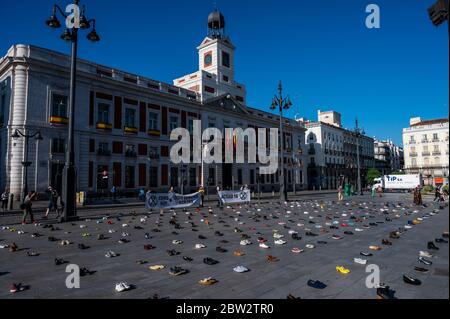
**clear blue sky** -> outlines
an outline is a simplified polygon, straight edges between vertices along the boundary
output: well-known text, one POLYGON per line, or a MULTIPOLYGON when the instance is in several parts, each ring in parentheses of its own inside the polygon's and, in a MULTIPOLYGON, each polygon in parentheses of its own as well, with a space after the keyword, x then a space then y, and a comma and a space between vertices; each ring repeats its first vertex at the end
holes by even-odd
MULTIPOLYGON (((401 145, 401 129, 408 126, 410 116, 420 116, 424 118, 448 117, 448 36, 446 24, 436 29, 428 19, 427 8, 436 0, 332 0, 314 1, 292 0, 205 0, 138 1, 85 0, 89 16, 97 18, 97 28, 103 40, 96 45, 82 40, 79 55, 83 58, 166 82, 197 69, 196 47, 206 34, 206 20, 215 3, 225 15, 228 33, 237 48, 236 63, 236 79, 247 85, 249 105, 267 110, 276 89, 278 80, 282 79, 295 104, 288 115, 293 117, 297 113, 304 117, 316 119, 317 109, 328 110, 333 109, 342 113, 345 127, 352 127, 357 116, 368 135, 385 139, 390 138, 401 145), (381 30, 370 30, 365 27, 365 7, 372 2, 381 7, 381 30)), ((18 1, 2 1, 0 15, 0 55, 4 54, 11 45, 17 43, 32 44, 68 53, 70 47, 58 38, 61 30, 51 31, 43 23, 50 14, 53 1, 22 0, 18 1)), ((66 5, 69 1, 57 1, 61 5, 66 5)))

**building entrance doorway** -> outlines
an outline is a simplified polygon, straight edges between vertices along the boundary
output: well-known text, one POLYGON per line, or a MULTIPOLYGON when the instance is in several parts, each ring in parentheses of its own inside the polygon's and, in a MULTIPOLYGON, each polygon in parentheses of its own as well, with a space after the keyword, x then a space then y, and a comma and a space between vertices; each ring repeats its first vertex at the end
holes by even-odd
POLYGON ((62 186, 64 167, 65 165, 62 163, 52 163, 51 166, 51 182, 50 186, 52 186, 59 193, 57 194, 62 194, 62 186))

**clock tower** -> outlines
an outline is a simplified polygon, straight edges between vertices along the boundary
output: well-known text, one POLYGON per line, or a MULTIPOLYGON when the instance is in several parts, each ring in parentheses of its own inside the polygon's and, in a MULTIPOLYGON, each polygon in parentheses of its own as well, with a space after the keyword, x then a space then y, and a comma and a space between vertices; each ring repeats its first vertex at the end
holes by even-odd
POLYGON ((234 58, 235 48, 229 37, 225 35, 225 17, 218 11, 216 10, 208 16, 208 34, 202 42, 197 48, 199 57, 199 71, 193 74, 174 80, 174 85, 195 91, 200 94, 203 100, 219 96, 225 94, 230 94, 240 103, 245 104, 246 93, 245 86, 234 81, 234 58))

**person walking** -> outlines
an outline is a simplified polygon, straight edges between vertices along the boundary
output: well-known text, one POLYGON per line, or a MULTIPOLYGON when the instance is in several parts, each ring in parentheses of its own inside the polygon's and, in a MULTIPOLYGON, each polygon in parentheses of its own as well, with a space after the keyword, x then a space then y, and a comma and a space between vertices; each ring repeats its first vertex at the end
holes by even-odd
POLYGON ((28 193, 28 194, 25 198, 24 202, 21 204, 21 208, 23 212, 22 225, 25 225, 27 216, 29 215, 31 219, 31 223, 35 223, 35 222, 32 210, 32 201, 36 198, 37 194, 35 191, 32 191, 28 193))
POLYGON ((218 200, 218 207, 222 207, 223 204, 219 193, 221 192, 221 189, 218 185, 216 189, 217 190, 218 200))
POLYGON ((4 192, 1 194, 2 210, 4 212, 8 210, 8 204, 10 193, 9 195, 9 190, 6 188, 4 192))
POLYGON ((383 188, 380 186, 378 186, 377 191, 379 198, 382 198, 383 196, 383 188))
POLYGON ((46 213, 44 218, 48 218, 48 216, 51 210, 53 212, 57 210, 57 204, 58 196, 59 196, 57 191, 50 186, 48 188, 49 199, 46 213))
POLYGON ((436 187, 435 192, 435 197, 433 201, 434 202, 438 201, 439 203, 441 200, 441 196, 442 196, 441 192, 440 187, 436 187))
POLYGON ((377 188, 374 186, 372 186, 371 189, 371 197, 374 198, 376 197, 376 192, 377 188))
POLYGON ((112 195, 113 199, 113 201, 116 201, 117 195, 117 190, 116 186, 114 186, 110 189, 112 190, 110 191, 112 195))
POLYGON ((341 202, 344 200, 343 189, 342 185, 339 185, 338 190, 338 201, 341 202))

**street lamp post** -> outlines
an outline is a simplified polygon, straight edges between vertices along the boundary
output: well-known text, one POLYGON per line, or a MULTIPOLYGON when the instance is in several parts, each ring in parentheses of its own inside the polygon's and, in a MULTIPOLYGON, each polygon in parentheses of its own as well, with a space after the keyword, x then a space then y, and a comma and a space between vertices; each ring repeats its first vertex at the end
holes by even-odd
POLYGON ((283 114, 283 110, 287 110, 293 105, 291 101, 289 96, 283 97, 282 90, 283 90, 282 86, 282 82, 280 80, 278 88, 278 97, 277 95, 273 98, 272 103, 270 109, 273 111, 278 108, 279 112, 280 128, 280 137, 281 141, 280 150, 280 193, 280 199, 283 203, 287 201, 287 193, 285 189, 285 185, 284 162, 284 142, 283 129, 284 123, 283 114))
MULTIPOLYGON (((69 102, 69 125, 68 140, 63 188, 63 196, 65 203, 65 207, 62 221, 65 222, 77 219, 76 204, 76 178, 75 155, 75 143, 74 139, 75 117, 76 80, 77 64, 78 29, 90 29, 92 24, 92 29, 87 36, 87 39, 93 42, 97 42, 101 40, 96 32, 95 19, 88 20, 85 15, 85 8, 84 5, 78 17, 76 14, 73 19, 79 21, 75 21, 71 29, 67 24, 65 30, 60 38, 71 43, 70 85, 69 102)), ((54 28, 60 28, 61 24, 56 15, 57 11, 67 20, 68 16, 58 5, 54 5, 52 15, 46 22, 47 26, 54 28)), ((79 0, 74 0, 75 7, 78 8, 79 0)))
MULTIPOLYGON (((22 161, 22 165, 24 169, 24 174, 22 182, 22 192, 21 199, 22 203, 23 203, 28 193, 28 167, 30 167, 32 163, 28 161, 28 143, 30 138, 34 138, 35 140, 38 145, 39 141, 43 140, 41 133, 38 131, 32 134, 29 134, 23 133, 18 129, 17 128, 11 136, 14 140, 21 139, 19 138, 24 138, 24 160, 22 161)), ((38 169, 37 162, 36 163, 36 170, 38 169)))
POLYGON ((356 139, 357 155, 357 180, 358 194, 363 195, 362 189, 361 178, 360 156, 360 137, 364 135, 365 133, 363 129, 359 128, 358 118, 357 120, 356 118, 355 125, 355 129, 354 131, 356 139))

